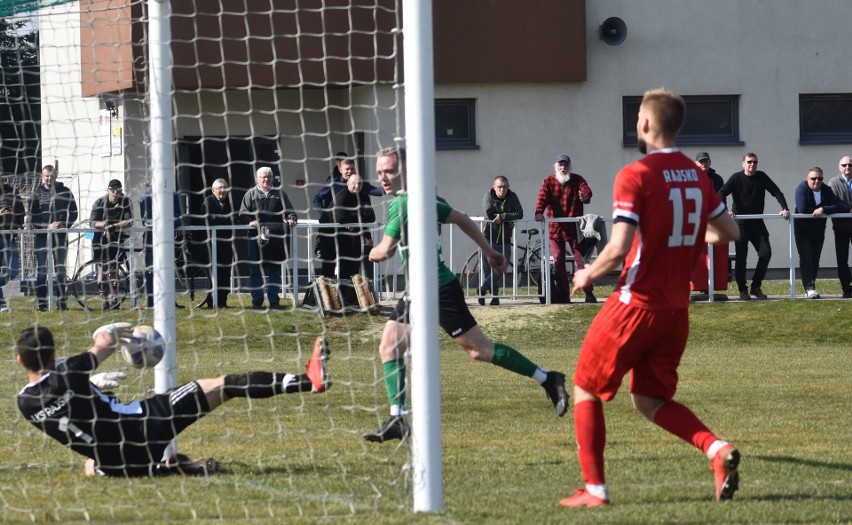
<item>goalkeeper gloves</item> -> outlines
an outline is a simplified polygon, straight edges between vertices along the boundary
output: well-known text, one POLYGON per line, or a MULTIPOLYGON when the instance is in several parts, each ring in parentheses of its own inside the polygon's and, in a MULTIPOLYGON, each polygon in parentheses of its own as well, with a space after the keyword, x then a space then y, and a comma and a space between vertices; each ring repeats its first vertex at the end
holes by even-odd
POLYGON ((126 373, 118 371, 111 372, 107 372, 90 375, 90 382, 100 389, 110 389, 119 387, 120 385, 119 381, 126 379, 127 375, 126 373))
POLYGON ((117 322, 99 327, 92 335, 93 339, 96 339, 100 334, 109 333, 112 339, 112 344, 115 345, 120 342, 129 342, 132 340, 133 326, 131 323, 125 322, 117 322))

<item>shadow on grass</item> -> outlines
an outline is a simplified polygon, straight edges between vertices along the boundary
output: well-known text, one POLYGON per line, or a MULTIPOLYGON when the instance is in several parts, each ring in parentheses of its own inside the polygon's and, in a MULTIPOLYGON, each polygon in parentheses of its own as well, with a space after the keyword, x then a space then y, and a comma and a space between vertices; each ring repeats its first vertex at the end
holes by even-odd
MULTIPOLYGON (((754 456, 749 455, 749 460, 754 459, 776 463, 785 463, 820 468, 824 468, 840 470, 846 472, 852 471, 852 464, 832 462, 825 462, 788 456, 762 456, 760 455, 754 456)), ((850 497, 844 499, 851 499, 852 495, 850 497)))

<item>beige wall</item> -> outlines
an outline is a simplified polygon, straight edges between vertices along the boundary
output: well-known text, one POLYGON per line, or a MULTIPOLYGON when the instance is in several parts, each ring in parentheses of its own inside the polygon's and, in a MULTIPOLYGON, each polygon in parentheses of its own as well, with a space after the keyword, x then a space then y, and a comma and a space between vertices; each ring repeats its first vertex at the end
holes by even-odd
MULTIPOLYGON (((783 191, 792 210, 794 203, 794 189, 810 166, 820 165, 829 177, 837 173, 837 160, 852 150, 852 145, 799 146, 798 101, 799 93, 848 92, 852 87, 848 77, 849 47, 838 43, 847 40, 849 4, 846 0, 817 0, 813 2, 786 0, 744 2, 737 0, 714 0, 713 4, 699 0, 676 0, 636 2, 629 0, 598 0, 587 4, 588 82, 541 85, 439 85, 436 90, 436 98, 470 97, 477 98, 477 151, 438 151, 436 163, 441 194, 451 196, 451 203, 473 215, 480 214, 481 200, 494 175, 506 175, 525 206, 525 212, 531 214, 541 179, 551 172, 556 154, 567 153, 572 157, 575 171, 587 177, 596 196, 586 212, 610 216, 612 183, 619 167, 640 157, 636 149, 621 146, 622 126, 621 96, 640 95, 647 89, 664 85, 685 95, 740 94, 740 146, 691 146, 683 149, 690 156, 703 149, 710 152, 714 167, 724 178, 741 169, 741 156, 749 150, 758 153, 761 168, 771 176, 783 191), (610 16, 622 17, 628 28, 627 40, 616 48, 599 41, 596 28, 610 16)), ((772 268, 786 265, 786 225, 769 223, 774 251, 772 268)), ((835 265, 834 252, 829 232, 823 256, 823 265, 835 265)), ((766 212, 778 211, 777 203, 768 195, 766 212)))
MULTIPOLYGON (((798 146, 798 94, 848 91, 848 53, 842 43, 847 35, 848 0, 763 1, 715 0, 711 6, 699 0, 597 0, 586 5, 587 81, 574 83, 437 85, 436 97, 471 97, 477 99, 477 139, 480 150, 437 152, 438 190, 455 206, 474 215, 481 214, 481 200, 494 175, 507 175, 530 215, 541 179, 550 172, 557 153, 571 154, 575 170, 588 178, 596 195, 587 211, 609 216, 613 176, 623 164, 640 158, 635 149, 621 146, 621 97, 663 85, 687 95, 740 94, 740 134, 744 145, 688 147, 685 152, 710 151, 714 167, 725 177, 740 169, 740 157, 748 150, 759 154, 762 168, 781 186, 792 208, 794 189, 808 167, 818 165, 833 177, 838 159, 852 149, 846 146, 798 146), (607 46, 596 37, 599 24, 611 15, 621 17, 629 27, 626 41, 618 47, 607 46)), ((177 95, 177 137, 198 134, 248 134, 280 136, 285 183, 306 179, 305 187, 288 188, 296 206, 307 212, 312 194, 329 174, 329 157, 339 149, 351 149, 346 133, 365 130, 368 153, 392 143, 397 133, 399 94, 389 85, 320 91, 268 91, 177 95), (226 120, 215 113, 233 109, 226 120)), ((41 11, 44 137, 44 159, 60 159, 62 176, 80 193, 82 209, 101 193, 108 179, 125 177, 128 188, 142 188, 147 171, 143 145, 147 131, 146 110, 128 94, 121 95, 126 140, 123 156, 99 157, 97 123, 100 99, 82 97, 80 85, 79 17, 77 3, 41 11)), ((775 251, 772 267, 784 266, 786 228, 770 225, 775 251)), ((834 265, 830 234, 823 257, 825 265, 834 265)), ((367 160, 367 178, 373 179, 373 161, 367 160)), ((767 211, 778 208, 770 198, 767 211)), ((553 68, 565 57, 554 56, 553 68)))

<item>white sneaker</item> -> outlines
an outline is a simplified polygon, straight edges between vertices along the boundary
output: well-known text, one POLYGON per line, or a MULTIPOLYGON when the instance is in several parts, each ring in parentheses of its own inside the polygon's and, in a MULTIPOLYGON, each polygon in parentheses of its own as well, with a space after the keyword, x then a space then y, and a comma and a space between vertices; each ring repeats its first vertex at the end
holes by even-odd
POLYGON ((2 305, 1 307, 0 305, 0 313, 10 312, 10 308, 6 305, 2 305))
POLYGON ((807 290, 806 295, 808 299, 819 299, 820 297, 819 293, 815 290, 811 289, 812 290, 807 290))

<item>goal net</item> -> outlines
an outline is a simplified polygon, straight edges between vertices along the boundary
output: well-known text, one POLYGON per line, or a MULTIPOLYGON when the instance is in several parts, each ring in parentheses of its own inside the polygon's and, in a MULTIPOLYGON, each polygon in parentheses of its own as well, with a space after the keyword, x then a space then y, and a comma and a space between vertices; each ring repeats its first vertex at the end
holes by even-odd
MULTIPOLYGON (((332 350, 328 368, 334 386, 325 394, 285 394, 266 399, 234 399, 187 428, 177 439, 177 451, 192 457, 215 457, 223 471, 211 477, 172 476, 119 479, 83 476, 83 457, 49 437, 19 413, 16 398, 29 379, 11 351, 2 362, 4 420, 0 480, 3 521, 111 520, 272 520, 345 518, 382 512, 401 519, 412 505, 408 443, 371 444, 361 438, 385 418, 387 407, 382 366, 377 350, 385 317, 374 303, 394 296, 400 270, 394 262, 375 268, 363 259, 371 241, 379 238, 389 199, 377 193, 368 196, 374 216, 363 213, 364 193, 332 180, 338 170, 358 174, 367 189, 375 185, 375 151, 400 141, 402 116, 398 0, 237 0, 172 2, 167 33, 154 33, 149 27, 152 0, 0 1, 0 147, 7 197, 24 205, 20 217, 2 223, 0 330, 10 350, 23 329, 37 324, 53 331, 57 357, 70 357, 89 348, 95 328, 112 321, 154 325, 164 318, 170 329, 163 335, 175 348, 176 383, 253 371, 303 373, 317 336, 323 336, 332 350), (152 111, 150 49, 160 34, 168 35, 170 137, 164 151, 175 160, 165 179, 156 179, 152 148, 160 140, 151 124, 161 113, 152 111), (174 295, 163 295, 152 283, 174 274, 174 295), (173 267, 155 264, 165 246, 174 253, 173 267), (157 220, 170 222, 172 228, 151 231, 157 220), (166 207, 164 191, 174 185, 174 196, 166 207), (323 215, 315 204, 320 193, 327 210, 323 215), (174 216, 163 219, 162 210, 171 208, 174 216), (272 227, 266 213, 279 217, 272 227)), ((128 377, 112 390, 124 404, 152 396, 161 371, 132 369, 116 354, 101 364, 97 371, 124 371, 128 377)))

